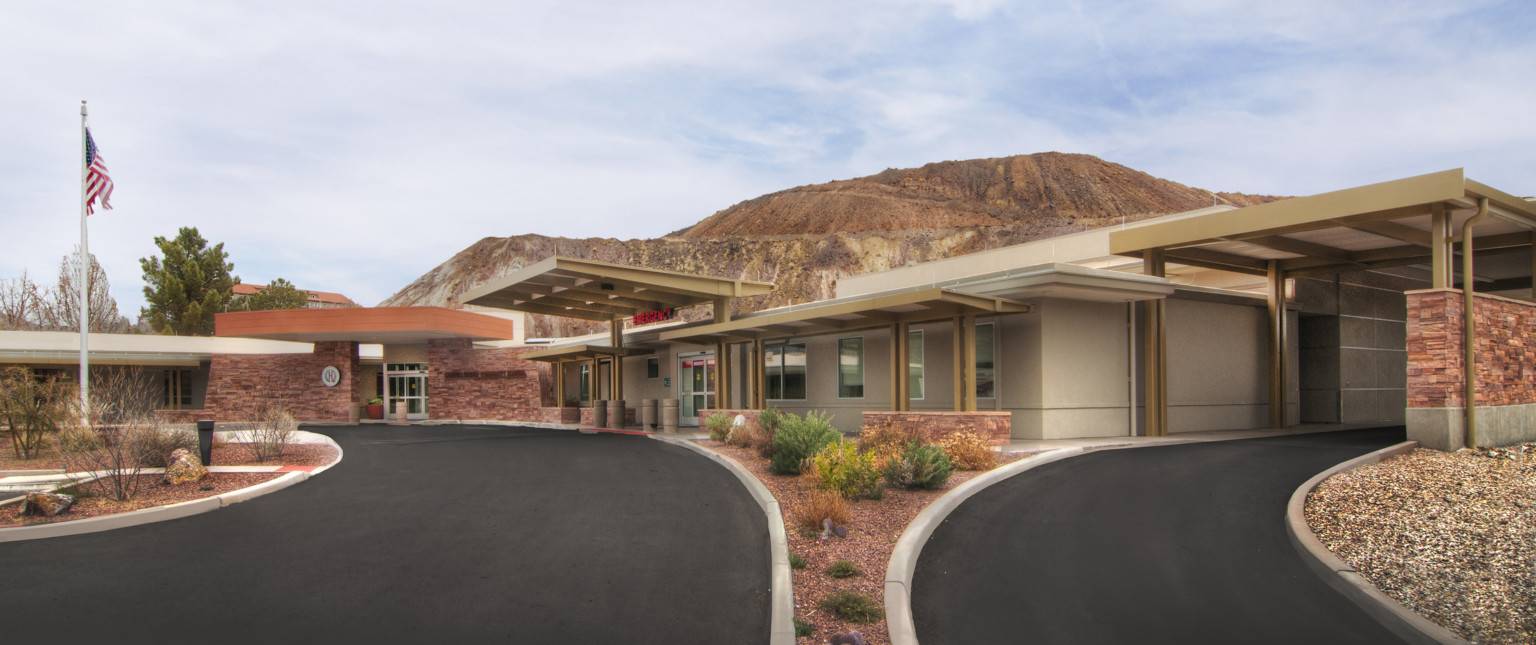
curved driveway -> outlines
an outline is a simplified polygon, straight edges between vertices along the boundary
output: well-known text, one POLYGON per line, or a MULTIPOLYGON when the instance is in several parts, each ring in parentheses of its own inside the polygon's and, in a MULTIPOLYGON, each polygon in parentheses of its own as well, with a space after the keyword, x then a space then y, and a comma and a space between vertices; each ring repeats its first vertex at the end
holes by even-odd
POLYGON ((6 591, 0 607, 5 642, 130 642, 191 639, 212 642, 317 642, 718 643, 767 642, 769 631, 769 565, 766 524, 762 511, 730 471, 683 448, 635 436, 517 428, 368 426, 363 428, 307 428, 334 436, 346 452, 342 464, 307 482, 258 499, 190 518, 87 535, 0 544, 0 571, 6 591))
POLYGON ((919 639, 924 645, 959 643, 1392 643, 1401 641, 1323 583, 1303 562, 1288 540, 1283 522, 1287 502, 1294 489, 1317 473, 1356 456, 1404 440, 1402 427, 1094 452, 1030 470, 992 486, 961 504, 932 536, 921 552, 913 583, 913 613, 919 639))

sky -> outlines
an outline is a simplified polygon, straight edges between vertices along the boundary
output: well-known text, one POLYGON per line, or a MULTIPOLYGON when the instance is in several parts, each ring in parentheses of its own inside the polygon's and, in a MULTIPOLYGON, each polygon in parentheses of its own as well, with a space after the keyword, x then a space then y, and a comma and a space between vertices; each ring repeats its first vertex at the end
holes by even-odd
POLYGON ((152 240, 191 225, 226 250, 241 280, 264 285, 277 277, 372 306, 482 237, 527 234, 628 239, 660 236, 763 193, 940 161, 1057 151, 1089 154, 1186 185, 1220 191, 1300 196, 1453 168, 1509 193, 1536 196, 1536 5, 1527 1, 1393 2, 1169 0, 1138 2, 935 0, 464 2, 37 2, 22 0, 0 7, 0 278, 56 279, 60 259, 79 243, 80 100, 89 100, 91 130, 116 185, 111 209, 90 217, 90 248, 105 268, 121 311, 133 320, 144 303, 139 259, 159 254, 152 240))

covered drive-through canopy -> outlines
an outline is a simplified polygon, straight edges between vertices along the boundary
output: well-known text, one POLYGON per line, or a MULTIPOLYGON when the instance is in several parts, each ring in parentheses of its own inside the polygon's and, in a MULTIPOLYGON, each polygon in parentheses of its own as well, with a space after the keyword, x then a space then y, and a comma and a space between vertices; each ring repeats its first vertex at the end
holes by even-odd
POLYGON ((514 310, 532 313, 600 321, 611 321, 653 311, 715 303, 717 320, 727 312, 728 299, 769 293, 774 286, 770 283, 706 276, 555 256, 526 267, 518 272, 488 281, 465 292, 459 299, 465 304, 514 310))

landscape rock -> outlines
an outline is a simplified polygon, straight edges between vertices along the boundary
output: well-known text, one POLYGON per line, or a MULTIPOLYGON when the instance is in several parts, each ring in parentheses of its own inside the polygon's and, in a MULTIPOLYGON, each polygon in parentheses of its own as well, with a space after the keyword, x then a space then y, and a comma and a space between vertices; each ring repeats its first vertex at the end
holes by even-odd
POLYGON ((201 463, 200 457, 197 453, 184 449, 176 449, 171 455, 170 461, 165 473, 164 481, 171 485, 199 481, 208 476, 209 472, 201 463))
POLYGON ((26 498, 22 512, 23 515, 43 516, 48 517, 55 516, 65 512, 70 508, 75 500, 73 496, 55 493, 29 493, 26 498))
POLYGON ((830 645, 866 645, 866 642, 859 631, 855 630, 845 634, 838 634, 833 636, 830 641, 830 645))

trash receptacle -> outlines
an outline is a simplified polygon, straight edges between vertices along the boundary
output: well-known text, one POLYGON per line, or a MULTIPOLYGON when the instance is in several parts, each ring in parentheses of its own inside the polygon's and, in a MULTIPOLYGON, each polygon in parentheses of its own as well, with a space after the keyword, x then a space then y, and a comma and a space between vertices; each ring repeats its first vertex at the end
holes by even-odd
POLYGON ((394 420, 398 423, 407 423, 407 402, 400 401, 394 403, 394 420))
POLYGON ((211 453, 215 428, 215 421, 211 420, 199 420, 196 422, 199 445, 199 452, 202 465, 206 467, 211 465, 211 453))
POLYGON ((679 400, 670 398, 660 400, 660 406, 661 420, 663 432, 670 433, 674 433, 678 432, 680 417, 679 400))
POLYGON ((642 430, 655 430, 658 426, 658 404, 656 399, 643 399, 641 405, 641 424, 642 430))

